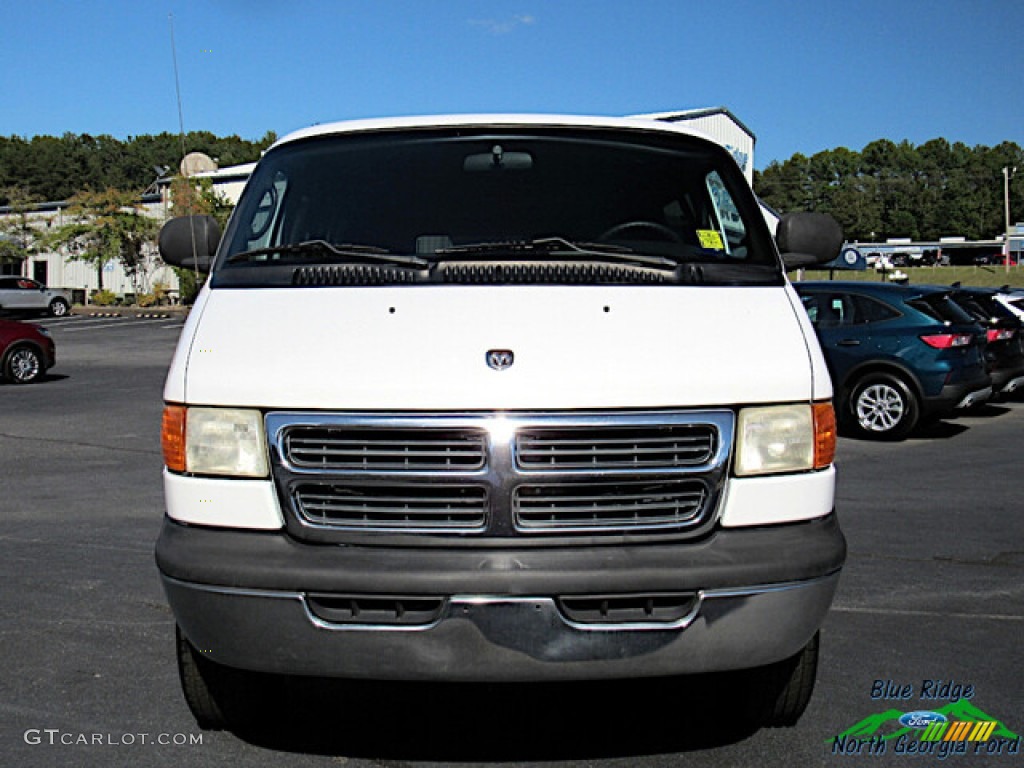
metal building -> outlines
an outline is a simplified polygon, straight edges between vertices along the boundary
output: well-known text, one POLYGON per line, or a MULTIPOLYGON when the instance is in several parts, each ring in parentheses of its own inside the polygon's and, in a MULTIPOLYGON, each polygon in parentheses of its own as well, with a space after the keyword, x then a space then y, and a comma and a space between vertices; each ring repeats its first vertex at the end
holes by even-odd
POLYGON ((756 137, 752 131, 724 106, 700 109, 647 114, 634 116, 674 123, 683 123, 705 134, 731 152, 749 182, 753 183, 754 161, 753 156, 756 137))

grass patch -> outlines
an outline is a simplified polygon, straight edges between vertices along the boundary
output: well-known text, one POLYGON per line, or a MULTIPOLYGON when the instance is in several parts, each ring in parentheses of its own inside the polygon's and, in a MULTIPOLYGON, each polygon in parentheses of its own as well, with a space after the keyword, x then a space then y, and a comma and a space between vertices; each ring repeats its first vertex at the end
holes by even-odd
MULTIPOLYGON (((947 266, 925 267, 904 267, 887 272, 899 271, 907 275, 911 284, 949 285, 958 281, 965 286, 972 286, 998 288, 1007 284, 1012 288, 1024 288, 1024 267, 1013 265, 1007 273, 1004 265, 992 266, 947 266)), ((883 274, 872 269, 861 271, 833 270, 831 280, 880 282, 886 279, 883 274)), ((828 270, 805 270, 802 280, 830 280, 830 275, 828 270)), ((795 281, 799 279, 796 272, 789 275, 795 281)))

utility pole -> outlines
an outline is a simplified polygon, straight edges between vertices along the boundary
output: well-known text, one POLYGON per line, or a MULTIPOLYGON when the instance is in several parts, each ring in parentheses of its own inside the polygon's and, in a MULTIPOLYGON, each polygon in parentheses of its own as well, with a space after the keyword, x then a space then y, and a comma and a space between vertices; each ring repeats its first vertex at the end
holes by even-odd
POLYGON ((1005 224, 1005 240, 1004 244, 1005 250, 1004 254, 1005 256, 1004 261, 1006 274, 1010 272, 1011 246, 1011 225, 1009 201, 1009 178, 1016 172, 1017 168, 1007 166, 1002 169, 1004 177, 1004 202, 1005 224))

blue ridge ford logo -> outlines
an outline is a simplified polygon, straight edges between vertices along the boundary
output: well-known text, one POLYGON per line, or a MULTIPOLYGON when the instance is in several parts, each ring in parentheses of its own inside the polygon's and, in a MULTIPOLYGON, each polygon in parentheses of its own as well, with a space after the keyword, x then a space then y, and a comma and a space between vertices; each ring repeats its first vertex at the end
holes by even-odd
POLYGON ((931 711, 914 711, 904 714, 898 719, 903 726, 920 729, 924 729, 933 722, 946 722, 947 718, 943 714, 931 711))
POLYGON ((514 361, 514 354, 512 350, 502 349, 493 349, 486 352, 486 362, 489 367, 495 370, 504 370, 512 366, 514 361))

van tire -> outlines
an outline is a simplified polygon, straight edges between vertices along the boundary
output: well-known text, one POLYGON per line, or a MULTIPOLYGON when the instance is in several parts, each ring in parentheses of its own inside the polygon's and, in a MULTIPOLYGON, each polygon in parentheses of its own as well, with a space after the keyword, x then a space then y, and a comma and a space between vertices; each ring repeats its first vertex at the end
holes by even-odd
POLYGON ((218 695, 223 695, 223 685, 224 681, 223 668, 208 659, 203 658, 199 653, 185 638, 179 627, 176 626, 176 645, 179 677, 184 698, 199 727, 205 730, 221 730, 227 727, 227 721, 218 702, 218 695))
POLYGON ((815 684, 819 656, 820 632, 816 632, 806 646, 793 657, 780 662, 746 672, 747 713, 753 727, 790 727, 796 724, 808 706, 815 684))
POLYGON ((220 730, 229 729, 238 733, 254 733, 266 723, 269 713, 267 708, 273 705, 283 691, 283 680, 275 676, 229 667, 213 661, 198 650, 185 638, 180 628, 176 625, 176 645, 179 676, 184 698, 198 725, 205 730, 220 730))
POLYGON ((916 426, 920 418, 921 409, 917 396, 902 378, 888 373, 871 373, 858 380, 852 388, 846 411, 847 420, 855 434, 861 437, 882 440, 900 440, 907 436, 916 426))

